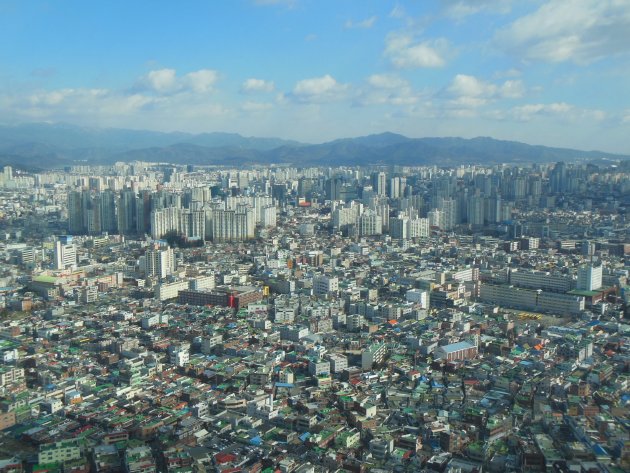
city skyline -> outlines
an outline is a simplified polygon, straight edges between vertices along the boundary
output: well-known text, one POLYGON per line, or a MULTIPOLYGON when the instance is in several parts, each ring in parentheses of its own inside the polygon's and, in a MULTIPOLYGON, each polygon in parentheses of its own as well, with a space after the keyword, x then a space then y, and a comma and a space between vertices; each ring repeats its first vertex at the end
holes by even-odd
POLYGON ((381 473, 502 471, 520 473, 553 471, 618 473, 630 471, 629 401, 630 289, 630 159, 575 162, 405 166, 381 165, 221 165, 137 161, 94 164, 86 160, 38 170, 5 165, 0 173, 0 429, 0 472, 201 473, 205 471, 323 473, 347 471, 381 473))
POLYGON ((253 136, 270 136, 316 143, 338 138, 390 131, 412 137, 435 136, 486 136, 538 144, 630 154, 626 139, 630 126, 629 84, 630 1, 549 1, 339 2, 295 0, 253 0, 217 4, 197 2, 176 5, 168 2, 90 3, 3 2, 0 8, 0 35, 7 48, 0 52, 0 123, 63 122, 89 126, 194 132, 226 131, 253 136))

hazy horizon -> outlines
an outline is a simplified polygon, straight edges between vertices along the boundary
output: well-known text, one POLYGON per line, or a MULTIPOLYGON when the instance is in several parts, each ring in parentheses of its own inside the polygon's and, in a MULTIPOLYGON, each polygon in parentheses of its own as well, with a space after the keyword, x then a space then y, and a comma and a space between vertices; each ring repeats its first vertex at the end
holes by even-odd
POLYGON ((103 4, 79 2, 6 2, 0 5, 1 39, 11 47, 0 52, 0 121, 7 124, 49 122, 95 127, 190 133, 223 132, 255 137, 273 137, 315 144, 337 139, 390 132, 411 137, 488 137, 539 145, 630 154, 630 104, 622 99, 630 96, 630 0, 513 1, 499 0, 413 2, 278 0, 246 0, 222 3, 110 2, 103 4))

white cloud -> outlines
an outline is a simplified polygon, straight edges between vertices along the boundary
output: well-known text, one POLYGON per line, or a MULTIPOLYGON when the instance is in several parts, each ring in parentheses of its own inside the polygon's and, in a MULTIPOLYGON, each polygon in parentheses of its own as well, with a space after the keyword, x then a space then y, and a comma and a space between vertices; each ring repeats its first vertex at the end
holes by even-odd
POLYGON ((516 20, 506 27, 498 31, 495 37, 495 43, 501 48, 526 60, 536 60, 553 63, 568 62, 584 65, 605 57, 630 53, 630 3, 626 0, 551 0, 542 5, 535 11, 516 20))
POLYGON ((175 69, 166 68, 164 69, 154 70, 150 71, 138 81, 134 90, 140 92, 150 91, 160 95, 170 95, 185 92, 193 92, 198 94, 205 93, 212 91, 214 86, 219 78, 219 74, 216 70, 203 69, 185 74, 184 76, 178 76, 175 69))
POLYGON ((514 99, 523 97, 525 92, 525 88, 522 81, 518 80, 507 80, 500 88, 500 93, 501 97, 505 98, 514 99))
POLYGON ((3 105, 3 115, 17 119, 32 118, 56 121, 78 121, 82 123, 88 123, 96 121, 103 117, 118 118, 125 120, 124 117, 147 111, 160 104, 166 98, 145 95, 138 93, 124 94, 105 89, 73 88, 45 91, 39 91, 26 96, 5 95, 0 98, 3 105))
POLYGON ((368 29, 373 27, 377 19, 376 15, 358 22, 351 20, 347 20, 344 27, 348 29, 368 29))
POLYGON ((393 89, 400 88, 408 86, 408 82, 401 78, 395 75, 389 74, 375 74, 368 77, 367 81, 369 85, 375 88, 382 89, 393 89))
POLYGON ((445 14, 450 17, 459 20, 472 15, 483 12, 504 14, 509 12, 512 4, 512 0, 442 0, 441 3, 444 9, 445 14))
POLYGON ((324 102, 338 100, 344 96, 349 87, 348 85, 338 83, 331 75, 327 74, 323 76, 300 80, 295 85, 292 93, 293 97, 302 102, 324 102))
POLYGON ((446 40, 442 39, 438 39, 430 41, 416 42, 411 34, 404 33, 391 33, 386 39, 385 56, 389 58, 393 65, 398 68, 436 68, 444 66, 446 62, 444 57, 448 48, 448 44, 446 40))
POLYGON ((165 93, 174 91, 177 85, 176 72, 174 69, 161 69, 159 70, 152 70, 146 75, 144 81, 149 88, 159 93, 165 93))
POLYGON ((160 82, 165 76, 155 75, 156 85, 164 90, 167 83, 172 88, 178 88, 183 84, 188 88, 186 93, 156 94, 153 89, 137 90, 132 89, 119 91, 107 89, 71 88, 38 91, 23 95, 11 94, 0 95, 0 119, 12 121, 31 120, 32 119, 86 124, 94 126, 126 126, 137 128, 139 123, 148 128, 155 129, 164 129, 175 124, 180 129, 192 128, 199 119, 210 120, 214 117, 227 115, 231 112, 225 105, 214 102, 211 95, 202 93, 210 87, 211 79, 207 74, 196 74, 191 77, 185 76, 180 80, 181 84, 173 86, 171 82, 160 82), (195 93, 193 87, 202 92, 195 93))
POLYGON ((247 78, 241 86, 241 92, 246 93, 268 92, 272 92, 275 87, 274 82, 261 79, 253 78, 247 78))
POLYGON ((450 105, 463 108, 476 108, 498 99, 510 99, 521 98, 525 92, 525 87, 521 80, 508 80, 501 84, 496 84, 482 80, 470 75, 457 74, 446 90, 446 94, 450 99, 450 105))
POLYGON ((30 95, 27 99, 28 104, 35 107, 56 107, 61 105, 65 106, 75 104, 78 102, 106 97, 110 92, 106 89, 81 89, 65 88, 51 91, 40 91, 30 95))
POLYGON ((272 109, 273 105, 272 103, 264 102, 247 101, 241 104, 241 110, 248 112, 260 112, 272 109))
POLYGON ((566 115, 574 109, 573 106, 564 102, 554 102, 556 103, 542 104, 541 103, 535 104, 528 104, 521 106, 514 107, 512 110, 512 115, 516 120, 523 121, 527 121, 531 120, 537 116, 559 116, 566 115))
POLYGON ((487 97, 494 95, 496 93, 497 87, 493 84, 482 81, 473 76, 462 74, 456 75, 448 89, 451 94, 455 96, 487 97))
POLYGON ((415 93, 409 83, 405 80, 394 74, 375 74, 368 77, 366 81, 367 86, 361 89, 355 98, 354 103, 359 106, 370 105, 379 105, 386 104, 398 106, 416 104, 419 99, 419 95, 415 93))
POLYGON ((193 91, 199 93, 204 93, 212 90, 213 87, 218 80, 219 76, 216 70, 204 69, 189 73, 184 76, 184 85, 188 86, 193 91))

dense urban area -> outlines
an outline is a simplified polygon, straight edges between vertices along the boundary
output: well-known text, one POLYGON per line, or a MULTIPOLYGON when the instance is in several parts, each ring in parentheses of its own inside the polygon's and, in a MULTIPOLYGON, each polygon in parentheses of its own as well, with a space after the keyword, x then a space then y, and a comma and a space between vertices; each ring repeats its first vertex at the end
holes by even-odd
POLYGON ((464 166, 455 168, 383 166, 330 168, 178 166, 140 162, 29 172, 5 166, 0 175, 0 358, 0 472, 125 472, 129 473, 256 472, 619 472, 630 471, 630 287, 630 160, 522 165, 464 166))

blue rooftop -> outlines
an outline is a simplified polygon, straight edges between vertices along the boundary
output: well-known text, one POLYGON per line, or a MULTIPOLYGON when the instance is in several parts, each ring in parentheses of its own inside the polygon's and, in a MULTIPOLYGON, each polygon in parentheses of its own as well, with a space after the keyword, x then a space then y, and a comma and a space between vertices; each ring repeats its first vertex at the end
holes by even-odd
POLYGON ((294 386, 294 384, 290 383, 276 383, 275 386, 281 388, 293 388, 294 386))

